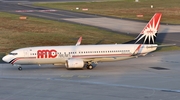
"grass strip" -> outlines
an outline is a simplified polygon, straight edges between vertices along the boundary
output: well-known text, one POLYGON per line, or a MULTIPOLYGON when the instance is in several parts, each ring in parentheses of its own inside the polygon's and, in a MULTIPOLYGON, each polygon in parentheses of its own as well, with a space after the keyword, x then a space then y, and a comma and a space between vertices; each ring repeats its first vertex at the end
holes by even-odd
POLYGON ((95 43, 103 44, 118 43, 122 43, 130 40, 134 38, 132 37, 127 35, 119 34, 112 32, 107 31, 93 27, 75 24, 74 24, 63 22, 54 21, 42 19, 39 18, 29 17, 25 20, 21 20, 19 19, 20 15, 10 14, 2 12, 0 12, 0 23, 1 21, 0 28, 0 53, 6 53, 18 48, 24 47, 37 46, 45 46, 51 45, 49 46, 60 45, 75 45, 79 37, 82 36, 83 38, 82 44, 97 44, 95 43))
POLYGON ((135 0, 110 0, 106 1, 102 0, 102 2, 80 2, 54 3, 37 3, 33 5, 47 7, 51 8, 68 10, 72 11, 88 13, 101 15, 110 16, 121 18, 136 19, 140 20, 144 20, 148 21, 156 12, 161 12, 163 15, 162 21, 160 22, 171 24, 180 24, 179 15, 180 17, 180 0, 139 0, 139 2, 135 2, 135 0), (143 15, 143 17, 137 17, 137 15, 143 15), (83 9, 89 9, 84 11, 83 9), (153 8, 150 7, 153 6, 153 8))

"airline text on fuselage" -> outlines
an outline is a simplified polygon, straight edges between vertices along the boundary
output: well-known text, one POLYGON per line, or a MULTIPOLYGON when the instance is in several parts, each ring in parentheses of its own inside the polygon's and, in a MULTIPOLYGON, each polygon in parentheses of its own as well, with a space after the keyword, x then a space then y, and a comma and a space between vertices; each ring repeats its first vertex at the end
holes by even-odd
POLYGON ((51 50, 38 50, 37 53, 37 58, 56 58, 57 56, 57 51, 53 49, 51 50))

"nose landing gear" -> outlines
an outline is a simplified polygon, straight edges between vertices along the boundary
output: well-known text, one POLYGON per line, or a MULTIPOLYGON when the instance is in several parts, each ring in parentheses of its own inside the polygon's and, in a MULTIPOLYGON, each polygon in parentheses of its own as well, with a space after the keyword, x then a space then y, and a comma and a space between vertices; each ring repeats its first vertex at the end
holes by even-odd
POLYGON ((22 69, 22 67, 18 67, 18 70, 21 71, 22 69))
POLYGON ((14 65, 12 66, 18 67, 18 70, 21 71, 22 69, 21 65, 12 64, 14 65))

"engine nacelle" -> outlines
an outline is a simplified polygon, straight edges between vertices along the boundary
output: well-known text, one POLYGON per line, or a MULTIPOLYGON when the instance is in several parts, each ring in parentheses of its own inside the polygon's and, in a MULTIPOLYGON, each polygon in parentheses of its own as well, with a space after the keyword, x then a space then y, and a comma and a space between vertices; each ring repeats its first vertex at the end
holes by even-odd
POLYGON ((81 59, 70 59, 66 61, 65 65, 67 69, 76 68, 83 68, 84 66, 84 61, 81 59))

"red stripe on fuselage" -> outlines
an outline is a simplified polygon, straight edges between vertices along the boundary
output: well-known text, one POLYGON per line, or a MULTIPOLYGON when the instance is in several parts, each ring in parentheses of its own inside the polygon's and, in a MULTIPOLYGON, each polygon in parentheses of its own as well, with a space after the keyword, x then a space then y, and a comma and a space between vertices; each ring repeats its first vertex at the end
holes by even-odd
POLYGON ((98 55, 75 55, 71 57, 76 58, 80 58, 78 57, 83 58, 92 58, 95 57, 93 58, 100 57, 114 57, 127 56, 131 56, 133 54, 100 54, 98 55))
MULTIPOLYGON (((103 57, 115 57, 126 56, 130 56, 133 54, 128 53, 130 54, 106 54, 92 55, 73 55, 72 58, 90 58, 103 57)), ((20 58, 16 58, 10 63, 13 64, 19 60, 23 60, 27 59, 25 60, 30 59, 36 59, 36 57, 18 57, 20 58)), ((53 59, 54 59, 54 58, 53 57, 53 59)))

